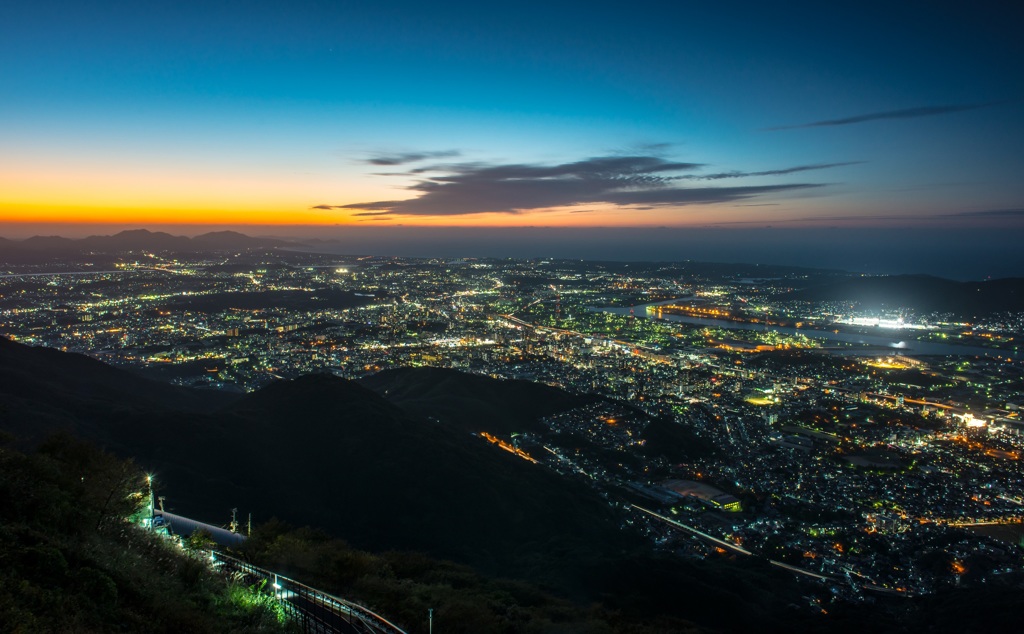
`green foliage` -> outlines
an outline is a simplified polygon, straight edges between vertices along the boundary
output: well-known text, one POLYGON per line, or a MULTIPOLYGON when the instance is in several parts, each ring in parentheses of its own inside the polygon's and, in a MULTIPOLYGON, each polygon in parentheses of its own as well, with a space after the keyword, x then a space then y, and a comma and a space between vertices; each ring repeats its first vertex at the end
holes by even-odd
POLYGON ((266 603, 233 601, 235 589, 209 569, 204 560, 187 555, 172 543, 125 521, 138 507, 144 476, 131 462, 121 461, 87 444, 65 437, 50 438, 31 456, 0 446, 0 630, 18 632, 95 632, 118 631, 177 632, 271 632, 290 631, 273 596, 266 603))
POLYGON ((55 482, 64 494, 61 509, 64 515, 55 519, 69 529, 81 534, 108 528, 112 525, 125 522, 128 517, 139 512, 145 504, 147 487, 144 474, 130 460, 125 461, 69 436, 57 435, 46 440, 37 450, 40 457, 51 461, 50 470, 56 477, 55 482))
POLYGON ((466 566, 439 560, 418 553, 392 552, 373 554, 357 550, 323 532, 306 528, 294 529, 279 521, 274 520, 254 529, 252 537, 244 544, 242 555, 264 567, 275 570, 331 593, 357 601, 386 616, 413 634, 427 632, 427 610, 434 608, 435 631, 472 634, 489 632, 502 633, 564 632, 602 634, 629 632, 636 634, 699 631, 697 627, 682 618, 664 617, 658 618, 635 614, 627 616, 599 607, 584 607, 528 582, 484 577, 466 566))
POLYGON ((118 589, 116 583, 104 571, 86 566, 74 571, 74 584, 81 589, 83 594, 90 597, 96 604, 97 608, 105 611, 112 610, 116 607, 118 598, 118 589))
POLYGON ((184 541, 184 547, 189 551, 194 553, 209 552, 215 546, 215 542, 211 533, 207 529, 198 528, 184 541))
POLYGON ((284 625, 288 624, 288 617, 280 601, 266 589, 267 582, 265 578, 258 583, 247 586, 238 583, 232 584, 229 590, 230 602, 248 615, 247 620, 252 624, 268 625, 275 622, 284 625))

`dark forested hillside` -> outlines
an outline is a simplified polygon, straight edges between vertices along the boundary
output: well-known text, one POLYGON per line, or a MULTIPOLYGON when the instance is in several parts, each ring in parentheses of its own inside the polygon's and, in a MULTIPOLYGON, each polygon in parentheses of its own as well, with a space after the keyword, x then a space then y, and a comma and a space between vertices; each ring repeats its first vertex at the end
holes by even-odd
POLYGON ((188 555, 170 543, 126 521, 146 500, 146 477, 137 465, 117 458, 71 436, 55 436, 27 455, 0 442, 0 630, 7 632, 169 632, 291 632, 272 605, 244 586, 232 586, 227 579, 212 574, 203 560, 188 555))
POLYGON ((557 388, 521 380, 498 380, 448 369, 434 368, 401 368, 382 372, 360 380, 360 384, 376 392, 407 411, 440 418, 466 432, 486 431, 497 434, 528 431, 543 431, 539 418, 592 402, 593 398, 573 395, 557 388))
POLYGON ((609 507, 588 488, 531 465, 458 428, 410 414, 355 383, 324 374, 280 382, 241 398, 208 399, 205 394, 152 382, 85 358, 4 341, 0 347, 0 371, 12 379, 0 382, 0 424, 13 433, 38 437, 56 429, 68 429, 154 468, 173 509, 218 521, 234 506, 265 520, 274 514, 296 523, 322 526, 362 547, 415 549, 463 561, 488 572, 568 583, 573 563, 638 546, 639 540, 621 532, 609 507))

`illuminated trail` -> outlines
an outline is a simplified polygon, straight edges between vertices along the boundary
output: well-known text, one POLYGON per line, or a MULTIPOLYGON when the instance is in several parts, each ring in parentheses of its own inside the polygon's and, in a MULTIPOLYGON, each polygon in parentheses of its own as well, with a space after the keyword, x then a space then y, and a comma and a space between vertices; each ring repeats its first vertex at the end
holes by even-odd
POLYGON ((27 273, 5 274, 0 275, 0 279, 11 278, 38 277, 82 276, 116 274, 122 274, 128 272, 124 270, 108 270, 104 271, 75 271, 59 272, 27 273))
MULTIPOLYGON (((736 545, 715 537, 697 529, 674 520, 632 503, 632 507, 676 527, 687 531, 701 538, 737 553, 748 556, 754 556, 753 552, 736 545)), ((833 577, 826 576, 774 560, 768 559, 769 564, 792 572, 822 580, 831 581, 833 577)))
POLYGON ((769 559, 768 562, 772 565, 788 570, 795 573, 823 580, 831 580, 834 578, 831 577, 812 572, 804 569, 777 561, 769 559))
MULTIPOLYGON (((963 413, 967 411, 947 404, 918 399, 904 398, 904 403, 927 406, 963 413)), ((897 401, 899 397, 892 395, 872 393, 867 393, 866 396, 873 398, 893 401, 897 401)))
POLYGON ((749 556, 754 554, 748 550, 705 533, 693 527, 686 525, 642 507, 632 504, 632 507, 667 523, 675 527, 680 528, 711 542, 738 553, 749 556))
POLYGON ((507 451, 523 459, 536 464, 539 462, 527 453, 501 439, 486 432, 480 432, 481 437, 507 451))
POLYGON ((1019 517, 1011 517, 991 520, 975 521, 954 521, 940 522, 952 527, 957 527, 962 528, 978 526, 994 526, 1007 525, 1012 526, 1021 524, 1023 520, 1019 517))
POLYGON ((595 481, 597 478, 583 469, 567 458, 563 456, 556 451, 545 445, 543 448, 556 457, 561 462, 565 463, 571 468, 583 475, 595 481))

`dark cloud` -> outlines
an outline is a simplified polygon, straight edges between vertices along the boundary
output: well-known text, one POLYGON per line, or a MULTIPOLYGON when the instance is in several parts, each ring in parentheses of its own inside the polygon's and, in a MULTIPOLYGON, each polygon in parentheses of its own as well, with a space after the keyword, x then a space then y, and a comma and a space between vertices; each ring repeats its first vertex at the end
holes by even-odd
POLYGON ((377 154, 365 160, 367 164, 380 166, 394 166, 417 162, 428 159, 447 158, 455 157, 461 154, 458 150, 447 150, 443 151, 415 152, 384 154, 377 154))
POLYGON ((995 101, 990 103, 929 106, 878 112, 837 119, 824 120, 800 124, 773 127, 765 129, 771 131, 817 127, 841 126, 886 119, 903 119, 925 117, 979 109, 996 105, 995 101))
MULTIPOLYGON (((359 210, 361 215, 446 216, 486 213, 516 214, 522 211, 587 204, 642 205, 664 206, 732 202, 772 193, 820 186, 807 183, 730 187, 680 187, 680 181, 693 178, 692 172, 703 166, 699 163, 673 161, 658 156, 639 155, 635 156, 603 156, 554 165, 466 163, 434 166, 430 169, 413 170, 421 179, 406 189, 420 195, 412 199, 374 201, 336 206, 332 208, 359 210)), ((729 174, 729 178, 747 175, 778 175, 836 166, 844 164, 823 164, 763 172, 729 174)))
POLYGON ((663 206, 697 204, 711 204, 744 200, 755 196, 793 190, 814 188, 824 186, 823 184, 801 183, 757 186, 684 188, 674 188, 634 192, 620 192, 608 196, 606 202, 624 205, 637 204, 655 204, 663 206))

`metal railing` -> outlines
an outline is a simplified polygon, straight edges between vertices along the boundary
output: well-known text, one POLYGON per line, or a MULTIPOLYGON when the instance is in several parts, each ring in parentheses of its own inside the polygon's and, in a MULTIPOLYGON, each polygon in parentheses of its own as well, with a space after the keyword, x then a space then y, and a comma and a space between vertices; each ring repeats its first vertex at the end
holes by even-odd
POLYGON ((304 632, 315 634, 406 634, 403 630, 365 607, 317 590, 287 577, 253 565, 218 551, 212 551, 211 556, 214 567, 241 583, 263 584, 263 591, 274 596, 287 614, 300 624, 304 632))

